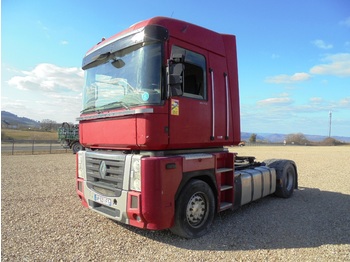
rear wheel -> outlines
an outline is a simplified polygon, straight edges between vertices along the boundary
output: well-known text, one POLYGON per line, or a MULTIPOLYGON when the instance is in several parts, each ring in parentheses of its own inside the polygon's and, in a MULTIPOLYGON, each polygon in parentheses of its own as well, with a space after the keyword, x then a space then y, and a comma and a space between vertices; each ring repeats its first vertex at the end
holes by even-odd
POLYGON ((285 198, 289 198, 293 193, 294 189, 297 188, 297 175, 295 167, 292 161, 288 160, 284 160, 272 159, 270 160, 265 160, 264 162, 267 166, 275 169, 276 171, 276 188, 275 195, 279 197, 285 198))
POLYGON ((173 233, 186 238, 194 238, 202 236, 207 233, 212 223, 214 217, 215 211, 215 201, 213 193, 211 189, 208 184, 200 180, 191 180, 182 190, 176 202, 175 219, 174 226, 170 229, 173 233))
POLYGON ((83 150, 83 146, 78 142, 74 142, 71 148, 72 148, 73 154, 75 154, 79 151, 83 150))

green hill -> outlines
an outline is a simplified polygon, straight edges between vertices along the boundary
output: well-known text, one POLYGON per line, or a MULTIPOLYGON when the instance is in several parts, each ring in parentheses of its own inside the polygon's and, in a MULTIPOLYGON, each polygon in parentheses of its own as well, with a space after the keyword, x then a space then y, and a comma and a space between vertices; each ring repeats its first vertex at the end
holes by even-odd
POLYGON ((19 117, 16 115, 12 113, 5 111, 1 111, 1 127, 4 128, 18 128, 29 127, 36 128, 40 127, 40 122, 24 117, 19 117))

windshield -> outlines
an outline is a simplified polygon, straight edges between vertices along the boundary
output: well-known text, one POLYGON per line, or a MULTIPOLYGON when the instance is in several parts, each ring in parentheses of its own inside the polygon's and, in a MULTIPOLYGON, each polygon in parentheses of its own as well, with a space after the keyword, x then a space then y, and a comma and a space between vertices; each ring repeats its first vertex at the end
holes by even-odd
POLYGON ((124 108, 129 109, 130 107, 149 104, 159 104, 161 101, 161 42, 146 45, 144 43, 123 49, 112 54, 110 53, 99 55, 94 63, 95 66, 85 70, 85 81, 83 95, 83 113, 115 108, 124 108))

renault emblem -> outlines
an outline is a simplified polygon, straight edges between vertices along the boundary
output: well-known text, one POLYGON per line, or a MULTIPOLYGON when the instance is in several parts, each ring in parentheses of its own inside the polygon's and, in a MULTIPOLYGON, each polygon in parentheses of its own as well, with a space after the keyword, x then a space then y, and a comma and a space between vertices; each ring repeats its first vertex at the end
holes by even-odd
POLYGON ((105 161, 101 161, 99 168, 99 173, 101 177, 102 178, 104 179, 107 173, 107 167, 105 161))

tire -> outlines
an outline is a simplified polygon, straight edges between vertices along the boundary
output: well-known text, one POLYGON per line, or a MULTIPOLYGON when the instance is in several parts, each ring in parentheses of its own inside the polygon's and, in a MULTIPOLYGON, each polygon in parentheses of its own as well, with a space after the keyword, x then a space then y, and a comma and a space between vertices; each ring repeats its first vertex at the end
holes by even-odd
POLYGON ((74 142, 71 147, 73 152, 73 154, 75 154, 79 151, 83 150, 83 146, 78 142, 74 142))
POLYGON ((213 220, 215 212, 215 199, 212 191, 208 184, 200 180, 195 179, 189 181, 187 185, 182 190, 176 202, 175 209, 174 226, 170 230, 175 234, 185 238, 195 238, 203 236, 208 232, 213 220))
POLYGON ((297 174, 294 162, 290 160, 272 159, 268 160, 263 161, 268 167, 273 168, 276 170, 276 190, 274 194, 279 197, 283 198, 287 198, 291 197, 294 191, 297 187, 297 174))
POLYGON ((63 128, 68 129, 70 128, 70 126, 67 122, 63 122, 62 125, 63 128))

